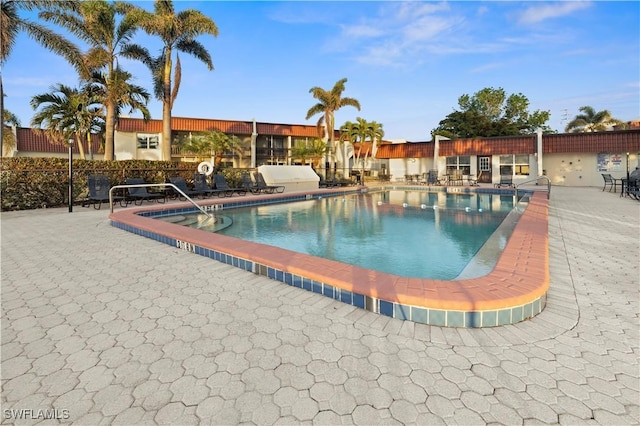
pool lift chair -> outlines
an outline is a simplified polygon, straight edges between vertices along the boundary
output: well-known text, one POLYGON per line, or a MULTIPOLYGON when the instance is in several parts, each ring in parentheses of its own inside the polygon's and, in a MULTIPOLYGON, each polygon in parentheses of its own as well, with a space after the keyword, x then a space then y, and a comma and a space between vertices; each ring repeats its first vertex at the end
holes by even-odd
MULTIPOLYGON (((94 209, 100 209, 103 202, 109 203, 109 192, 111 187, 109 177, 106 175, 88 175, 88 195, 86 199, 82 201, 82 207, 88 207, 89 205, 93 205, 94 209)), ((119 202, 122 207, 126 207, 128 203, 124 196, 113 196, 113 202, 119 202)))
POLYGON ((264 179, 262 173, 258 172, 254 172, 254 177, 256 184, 256 186, 266 193, 283 193, 285 189, 285 186, 279 185, 268 185, 264 179))
MULTIPOLYGON (((166 195, 163 193, 154 193, 147 191, 147 187, 130 187, 126 189, 128 193, 127 198, 128 201, 133 201, 135 205, 141 205, 145 201, 154 201, 160 203, 164 203, 166 200, 166 195)), ((125 185, 143 185, 147 183, 141 178, 129 178, 125 180, 125 185)))

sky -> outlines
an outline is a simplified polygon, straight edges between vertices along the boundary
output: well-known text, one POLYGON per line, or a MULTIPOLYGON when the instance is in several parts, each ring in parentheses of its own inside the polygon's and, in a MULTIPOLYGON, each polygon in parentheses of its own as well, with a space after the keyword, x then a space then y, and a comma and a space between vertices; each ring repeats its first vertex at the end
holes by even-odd
MULTIPOLYGON (((171 114, 182 117, 315 125, 320 115, 305 119, 307 111, 317 102, 309 92, 312 86, 330 90, 339 79, 348 78, 342 96, 358 99, 361 110, 346 106, 336 112, 336 128, 359 117, 382 124, 386 140, 428 141, 441 120, 458 108, 458 97, 489 87, 505 89, 507 95, 521 93, 530 100, 529 111, 550 110, 549 127, 560 132, 585 104, 598 111, 609 110, 614 117, 624 121, 640 119, 640 3, 601 1, 518 2, 512 1, 408 1, 345 1, 227 2, 174 0, 175 10, 196 9, 213 19, 219 30, 218 38, 208 35, 197 38, 212 56, 214 71, 209 71, 205 64, 187 54, 181 54, 182 84, 171 114)), ((77 75, 68 63, 21 33, 2 71, 6 108, 18 116, 23 127, 29 127, 34 112, 29 103, 33 96, 48 92, 59 83, 79 87, 77 75)), ((140 63, 122 60, 120 65, 135 76, 134 82, 153 93, 149 70, 140 63)), ((133 41, 147 47, 154 56, 161 50, 160 40, 139 31, 133 41)), ((153 119, 162 119, 162 103, 153 97, 148 106, 153 119)), ((152 1, 132 2, 152 11, 152 1)), ((22 17, 34 20, 38 17, 23 12, 22 17)))

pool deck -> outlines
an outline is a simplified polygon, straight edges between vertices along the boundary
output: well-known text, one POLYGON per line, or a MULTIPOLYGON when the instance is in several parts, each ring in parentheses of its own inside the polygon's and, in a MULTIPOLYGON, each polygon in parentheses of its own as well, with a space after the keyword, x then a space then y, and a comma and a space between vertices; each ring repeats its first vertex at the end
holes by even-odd
POLYGON ((2 424, 35 424, 54 408, 60 421, 81 424, 270 424, 277 423, 354 424, 521 424, 525 423, 630 425, 640 423, 640 319, 638 293, 640 285, 640 202, 595 188, 553 188, 548 212, 549 288, 546 309, 533 319, 509 326, 476 329, 429 326, 376 314, 111 227, 107 209, 56 209, 1 213, 2 424))

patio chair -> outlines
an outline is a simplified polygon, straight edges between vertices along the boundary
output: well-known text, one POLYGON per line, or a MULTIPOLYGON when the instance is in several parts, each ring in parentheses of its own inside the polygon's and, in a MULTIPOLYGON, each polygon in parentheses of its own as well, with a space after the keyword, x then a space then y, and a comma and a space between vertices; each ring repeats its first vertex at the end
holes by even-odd
MULTIPOLYGON (((626 195, 627 195, 631 198, 635 198, 636 200, 640 200, 640 180, 631 179, 627 180, 626 179, 622 179, 623 183, 623 187, 624 187, 624 183, 626 183, 626 195)), ((623 196, 625 191, 623 189, 623 196)))
POLYGON ((235 192, 239 195, 246 195, 248 190, 247 188, 239 187, 230 187, 226 181, 225 177, 220 174, 214 174, 214 180, 216 189, 225 191, 225 196, 232 196, 235 192))
POLYGON ((510 175, 501 175, 499 183, 494 184, 495 188, 508 187, 513 187, 513 177, 510 175))
POLYGON ((326 180, 323 176, 316 173, 317 176, 318 174, 319 180, 318 184, 319 188, 328 188, 332 187, 337 186, 336 182, 333 180, 326 180))
POLYGON ((253 182, 249 173, 242 173, 241 178, 241 186, 253 194, 258 194, 262 192, 261 188, 260 188, 253 182))
POLYGON ((285 186, 277 185, 268 185, 264 179, 263 175, 259 172, 254 172, 254 178, 257 187, 261 189, 263 192, 270 193, 281 193, 285 191, 285 186))
POLYGON ((441 183, 438 177, 438 173, 437 170, 429 170, 427 178, 427 185, 441 185, 441 183))
POLYGON ((456 169, 450 174, 446 177, 448 178, 447 183, 451 185, 463 185, 463 176, 461 170, 456 169))
MULTIPOLYGON (((186 195, 191 198, 196 197, 204 198, 206 194, 202 191, 194 190, 190 189, 187 184, 185 178, 179 176, 169 177, 169 182, 176 186, 180 191, 186 195)), ((177 198, 184 198, 181 193, 176 193, 177 198)))
POLYGON ((212 196, 214 195, 220 197, 226 196, 226 191, 224 190, 211 188, 208 184, 206 180, 206 175, 199 173, 194 173, 194 191, 201 193, 206 196, 212 196))
POLYGON ((470 186, 479 186, 478 181, 480 177, 482 172, 478 172, 478 174, 475 178, 471 175, 469 175, 466 177, 468 182, 470 186))
MULTIPOLYGON (((88 195, 86 199, 82 201, 82 207, 88 207, 89 205, 93 205, 94 209, 100 209, 102 202, 109 202, 109 192, 111 187, 109 177, 105 175, 89 175, 87 180, 88 184, 88 195)), ((122 207, 125 207, 128 203, 125 197, 113 195, 113 202, 119 202, 122 207)))
POLYGON ((615 192, 617 191, 617 185, 620 180, 615 178, 610 174, 602 174, 604 181, 603 191, 605 190, 608 185, 609 187, 609 191, 610 193, 613 188, 614 193, 615 192))
MULTIPOLYGON (((145 201, 154 201, 160 203, 164 203, 166 200, 166 195, 163 193, 155 193, 147 191, 147 187, 131 187, 127 189, 127 198, 129 201, 133 201, 135 205, 141 205, 145 201)), ((125 180, 125 185, 139 185, 148 183, 141 178, 129 178, 125 180)))

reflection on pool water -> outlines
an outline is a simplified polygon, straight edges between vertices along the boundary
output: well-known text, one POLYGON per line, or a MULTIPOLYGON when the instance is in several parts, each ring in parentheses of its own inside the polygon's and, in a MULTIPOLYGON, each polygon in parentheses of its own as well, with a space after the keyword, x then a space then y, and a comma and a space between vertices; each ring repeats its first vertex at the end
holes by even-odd
MULTIPOLYGON (((452 194, 435 192, 389 190, 295 202, 224 210, 220 214, 229 226, 214 230, 221 234, 265 244, 406 277, 450 280, 459 276, 515 206, 515 197, 511 195, 478 193, 452 194)), ((205 230, 213 225, 200 221, 199 225, 193 225, 205 230)), ((493 251, 493 264, 500 252, 493 251)))

